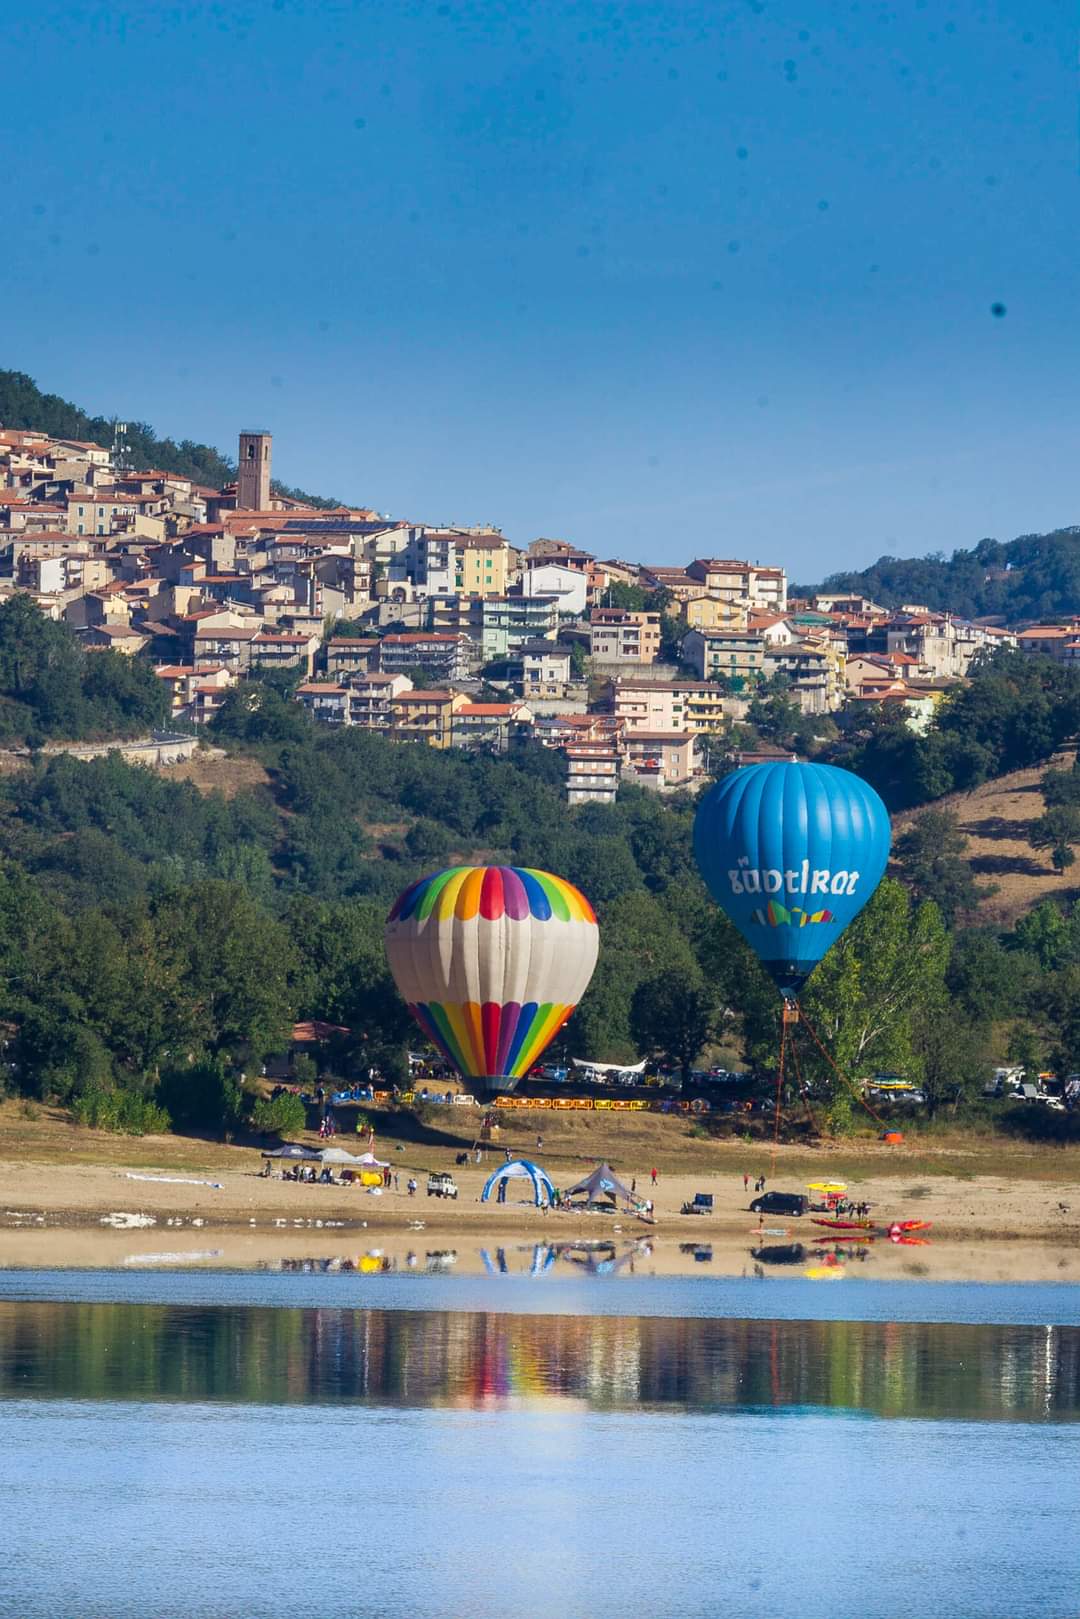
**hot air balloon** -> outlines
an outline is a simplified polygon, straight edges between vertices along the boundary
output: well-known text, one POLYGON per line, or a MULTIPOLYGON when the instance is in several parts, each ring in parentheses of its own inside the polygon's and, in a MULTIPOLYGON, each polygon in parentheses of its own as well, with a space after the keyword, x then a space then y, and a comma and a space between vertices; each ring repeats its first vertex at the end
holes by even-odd
POLYGON ((567 1020, 588 985, 598 957, 599 931, 593 910, 582 894, 565 880, 535 869, 492 866, 457 866, 420 879, 397 898, 386 923, 385 942, 390 968, 399 990, 422 1029, 460 1073, 486 1091, 512 1091, 567 1020))
POLYGON ((791 760, 743 767, 723 778, 704 795, 693 826, 695 859, 710 892, 756 953, 788 1003, 795 1000, 810 973, 873 894, 885 871, 890 847, 890 817, 879 795, 858 776, 837 767, 791 760))

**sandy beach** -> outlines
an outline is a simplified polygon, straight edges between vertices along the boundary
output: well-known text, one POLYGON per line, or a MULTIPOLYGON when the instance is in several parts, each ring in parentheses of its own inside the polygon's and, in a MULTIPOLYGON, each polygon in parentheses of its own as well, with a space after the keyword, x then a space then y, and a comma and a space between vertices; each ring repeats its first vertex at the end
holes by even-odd
MULTIPOLYGON (((804 1192, 809 1180, 842 1180, 884 1226, 896 1218, 931 1221, 931 1247, 907 1251, 911 1260, 952 1249, 965 1274, 1069 1275, 1080 1249, 1080 1151, 1023 1146, 990 1138, 888 1148, 869 1140, 806 1148, 692 1138, 681 1120, 579 1115, 545 1121, 541 1147, 534 1126, 516 1120, 478 1163, 456 1166, 456 1156, 470 1145, 469 1124, 458 1117, 418 1139, 383 1130, 376 1151, 389 1162, 397 1184, 380 1191, 261 1178, 259 1149, 172 1136, 130 1138, 77 1129, 58 1111, 28 1114, 7 1102, 0 1106, 0 1264, 112 1264, 128 1253, 222 1250, 221 1263, 269 1263, 289 1252, 354 1255, 394 1241, 396 1252, 443 1247, 478 1256, 484 1245, 649 1239, 668 1268, 699 1264, 681 1246, 711 1243, 714 1263, 738 1271, 752 1248, 787 1241, 819 1245, 829 1238, 807 1218, 757 1217, 749 1212, 754 1177, 764 1172, 772 1189, 804 1192), (479 1202, 484 1181, 508 1151, 541 1161, 557 1185, 566 1188, 603 1158, 656 1205, 654 1226, 629 1213, 545 1212, 521 1202, 514 1182, 506 1205, 479 1202), (451 1170, 460 1190, 456 1202, 426 1196, 428 1170, 451 1170), (708 1216, 683 1215, 680 1209, 700 1191, 713 1194, 714 1208, 708 1216), (405 1191, 410 1175, 420 1183, 414 1198, 405 1191)), ((338 1141, 357 1152, 363 1145, 344 1135, 338 1141)))
MULTIPOLYGON (((661 1172, 655 1189, 644 1175, 637 1187, 656 1201, 655 1226, 624 1212, 612 1214, 540 1210, 528 1203, 480 1203, 482 1184, 497 1160, 454 1171, 460 1192, 456 1202, 425 1196, 425 1179, 412 1199, 404 1190, 411 1168, 397 1169, 398 1187, 377 1194, 354 1187, 311 1185, 259 1178, 257 1153, 238 1153, 245 1166, 196 1176, 166 1164, 134 1170, 102 1165, 55 1166, 0 1161, 0 1265, 118 1264, 129 1254, 211 1250, 222 1264, 261 1264, 304 1254, 354 1256, 392 1241, 398 1258, 411 1250, 458 1248, 479 1260, 480 1248, 511 1244, 649 1240, 664 1257, 664 1273, 698 1268, 680 1245, 711 1244, 714 1264, 737 1275, 754 1247, 796 1242, 822 1245, 830 1237, 809 1218, 759 1217, 749 1213, 740 1172, 709 1176, 661 1172), (704 1189, 714 1196, 714 1212, 707 1216, 683 1215, 682 1204, 704 1189)), ((896 1172, 867 1174, 853 1189, 884 1225, 896 1217, 930 1221, 931 1248, 904 1250, 910 1260, 935 1257, 935 1272, 947 1244, 959 1275, 1011 1279, 1080 1274, 1080 1184, 982 1176, 966 1179, 943 1175, 924 1180, 896 1172)), ((776 1186, 794 1190, 801 1182, 778 1162, 776 1186)))

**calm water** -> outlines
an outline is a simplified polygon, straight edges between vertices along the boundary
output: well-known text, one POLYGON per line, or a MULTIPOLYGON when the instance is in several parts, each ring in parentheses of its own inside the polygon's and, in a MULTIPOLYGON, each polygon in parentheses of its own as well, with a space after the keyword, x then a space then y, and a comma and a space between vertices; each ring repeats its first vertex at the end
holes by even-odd
MULTIPOLYGON (((969 1297, 964 1321, 806 1319, 809 1300, 846 1291, 802 1283, 803 1306, 782 1308, 796 1283, 756 1288, 777 1303, 775 1318, 704 1312, 696 1281, 666 1295, 670 1315, 611 1313, 626 1288, 582 1283, 609 1314, 555 1314, 490 1307, 441 1278, 415 1278, 410 1309, 346 1301, 332 1277, 99 1276, 91 1303, 44 1296, 68 1279, 25 1274, 0 1286, 0 1614, 78 1619, 232 1619, 241 1615, 357 1616, 627 1616, 893 1619, 907 1615, 1063 1619, 1080 1611, 1080 1325, 1052 1325, 1056 1290, 1038 1290, 1025 1319, 983 1320, 969 1297), (325 1285, 317 1307, 284 1304, 279 1287, 325 1285), (197 1280, 234 1294, 193 1303, 184 1294, 197 1280), (119 1302, 116 1293, 154 1282, 156 1301, 119 1302)), ((847 1289, 849 1312, 882 1289, 847 1289)), ((994 1289, 975 1291, 991 1316, 994 1289)))

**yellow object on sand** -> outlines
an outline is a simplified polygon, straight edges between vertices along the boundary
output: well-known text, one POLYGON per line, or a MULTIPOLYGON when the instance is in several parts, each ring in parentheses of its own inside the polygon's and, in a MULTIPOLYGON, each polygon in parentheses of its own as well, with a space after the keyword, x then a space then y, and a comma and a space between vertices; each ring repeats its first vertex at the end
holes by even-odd
POLYGON ((844 1193, 847 1189, 847 1184, 835 1182, 822 1182, 818 1183, 808 1183, 808 1190, 826 1193, 844 1193))

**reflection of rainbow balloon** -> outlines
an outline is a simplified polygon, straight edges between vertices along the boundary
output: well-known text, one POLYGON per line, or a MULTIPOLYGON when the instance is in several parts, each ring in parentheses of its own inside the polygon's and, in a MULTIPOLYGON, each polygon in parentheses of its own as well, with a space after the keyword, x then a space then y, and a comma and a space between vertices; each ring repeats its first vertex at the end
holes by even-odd
POLYGON ((528 868, 458 866, 421 879, 398 897, 387 920, 385 942, 390 967, 398 988, 420 1026, 465 1078, 486 1080, 488 1090, 512 1090, 517 1079, 526 1074, 569 1017, 588 984, 597 960, 599 936, 595 915, 582 893, 561 878, 528 868))

